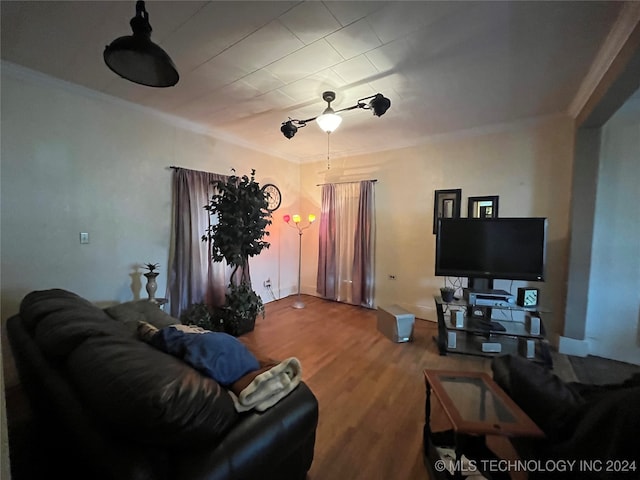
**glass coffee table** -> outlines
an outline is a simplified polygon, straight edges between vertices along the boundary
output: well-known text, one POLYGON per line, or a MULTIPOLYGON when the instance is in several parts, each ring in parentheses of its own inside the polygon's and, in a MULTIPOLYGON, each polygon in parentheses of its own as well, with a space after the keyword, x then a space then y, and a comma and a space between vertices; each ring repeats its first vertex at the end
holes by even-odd
POLYGON ((486 471, 485 467, 498 458, 486 445, 486 435, 495 435, 513 437, 543 437, 544 433, 486 373, 436 370, 424 370, 426 393, 424 439, 425 461, 435 479, 464 478, 479 472, 487 478, 510 478, 508 474, 486 471), (431 399, 433 393, 436 397, 452 429, 436 432, 431 431, 431 399))

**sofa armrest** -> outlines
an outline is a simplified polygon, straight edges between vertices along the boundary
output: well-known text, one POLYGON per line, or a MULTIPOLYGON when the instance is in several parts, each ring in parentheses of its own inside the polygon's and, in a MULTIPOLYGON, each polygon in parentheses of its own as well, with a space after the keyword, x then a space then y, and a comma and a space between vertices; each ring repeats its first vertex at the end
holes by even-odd
POLYGON ((316 429, 318 421, 318 401, 307 386, 302 381, 295 390, 271 408, 262 413, 254 412, 243 414, 242 418, 219 444, 207 452, 207 445, 203 445, 202 449, 180 452, 176 471, 173 476, 182 480, 230 480, 235 479, 252 480, 283 480, 304 479, 312 463, 314 451, 316 429))
POLYGON ((44 464, 51 478, 63 478, 71 480, 90 478, 97 480, 132 479, 170 479, 167 473, 169 466, 163 451, 151 447, 132 444, 125 437, 112 438, 105 435, 92 413, 79 400, 76 393, 66 380, 61 369, 51 364, 45 357, 27 330, 27 325, 19 315, 7 319, 7 331, 22 387, 27 395, 37 430, 37 442, 29 447, 39 452, 33 457, 44 464), (70 451, 74 457, 71 461, 70 451))

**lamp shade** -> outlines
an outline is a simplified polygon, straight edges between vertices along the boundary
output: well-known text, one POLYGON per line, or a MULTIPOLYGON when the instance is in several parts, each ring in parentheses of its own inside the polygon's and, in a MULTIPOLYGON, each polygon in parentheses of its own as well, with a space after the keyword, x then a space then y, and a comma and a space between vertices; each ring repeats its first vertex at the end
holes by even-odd
POLYGON ((103 55, 104 61, 110 69, 123 78, 142 85, 154 87, 167 87, 174 86, 179 81, 179 75, 173 62, 167 53, 160 47, 151 41, 150 36, 152 29, 148 21, 148 14, 144 7, 144 1, 139 0, 136 4, 136 16, 131 19, 130 24, 134 35, 120 37, 113 41, 110 45, 106 46, 103 55))
POLYGON ((313 223, 315 221, 316 217, 314 214, 309 214, 308 217, 309 223, 313 223))
POLYGON ((316 121, 319 127, 326 133, 330 133, 336 130, 342 121, 342 117, 336 114, 335 113, 332 108, 328 107, 323 113, 323 114, 316 118, 316 121))
POLYGON ((297 224, 301 222, 301 216, 297 214, 294 214, 292 218, 293 218, 293 222, 297 224))
POLYGON ((295 126, 291 120, 290 120, 283 123, 280 130, 286 138, 290 139, 294 137, 298 129, 297 126, 295 126))
POLYGON ((379 117, 385 114, 388 109, 390 108, 391 104, 390 100, 382 95, 383 94, 378 93, 369 103, 369 108, 373 111, 374 115, 379 117))

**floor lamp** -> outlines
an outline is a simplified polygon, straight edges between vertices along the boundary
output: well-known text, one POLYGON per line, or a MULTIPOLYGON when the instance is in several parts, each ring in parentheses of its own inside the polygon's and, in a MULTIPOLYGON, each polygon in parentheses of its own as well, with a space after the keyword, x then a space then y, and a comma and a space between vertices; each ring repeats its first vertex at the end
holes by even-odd
POLYGON ((301 309, 305 308, 305 304, 301 301, 301 290, 300 292, 301 284, 301 242, 303 231, 311 226, 311 225, 315 220, 315 215, 311 214, 308 215, 308 224, 302 228, 301 223, 301 216, 296 214, 292 216, 288 215, 284 215, 283 220, 291 227, 297 229, 299 236, 299 248, 298 271, 298 279, 297 300, 293 303, 293 308, 301 309))

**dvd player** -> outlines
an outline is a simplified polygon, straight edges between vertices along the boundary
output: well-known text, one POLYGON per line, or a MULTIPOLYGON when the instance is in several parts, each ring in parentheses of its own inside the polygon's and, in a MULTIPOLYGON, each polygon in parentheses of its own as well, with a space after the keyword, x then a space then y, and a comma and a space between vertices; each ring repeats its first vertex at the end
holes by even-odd
POLYGON ((505 290, 482 290, 464 289, 463 293, 465 299, 469 305, 474 306, 497 307, 506 307, 515 305, 515 297, 505 290))

